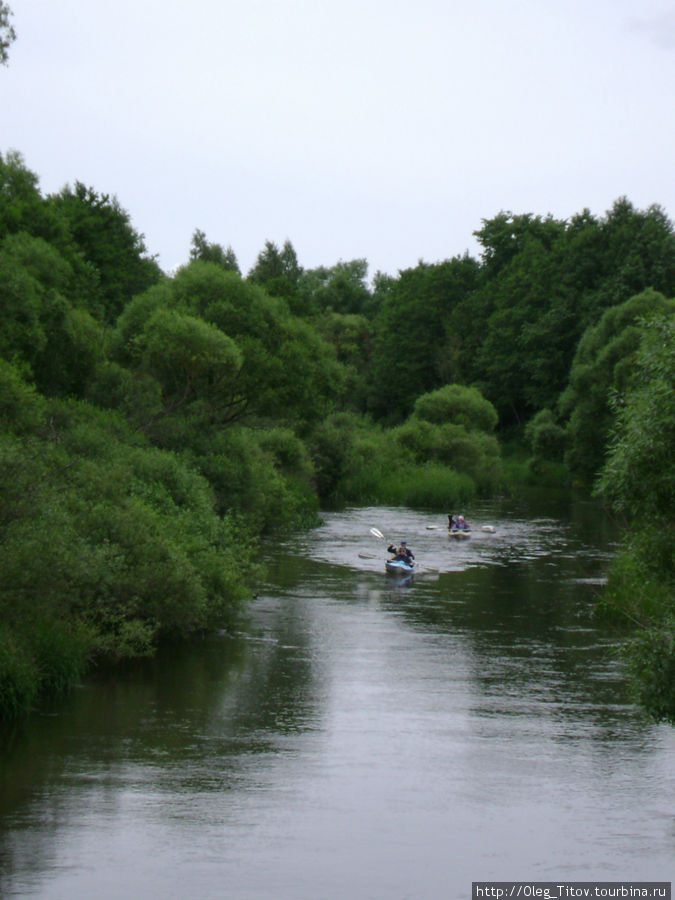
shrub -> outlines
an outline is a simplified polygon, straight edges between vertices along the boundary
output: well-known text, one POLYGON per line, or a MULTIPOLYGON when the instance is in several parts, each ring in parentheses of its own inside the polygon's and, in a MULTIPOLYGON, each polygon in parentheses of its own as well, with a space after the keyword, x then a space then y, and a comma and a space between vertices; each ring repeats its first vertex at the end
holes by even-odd
POLYGON ((413 415, 419 419, 436 424, 450 423, 463 426, 470 431, 483 431, 489 433, 493 432, 498 422, 498 415, 492 404, 475 388, 457 384, 448 384, 437 390, 421 395, 415 402, 413 415))
POLYGON ((542 409, 527 424, 525 428, 525 438, 531 447, 534 457, 538 460, 560 461, 564 456, 566 435, 565 429, 558 425, 552 412, 548 409, 542 409))

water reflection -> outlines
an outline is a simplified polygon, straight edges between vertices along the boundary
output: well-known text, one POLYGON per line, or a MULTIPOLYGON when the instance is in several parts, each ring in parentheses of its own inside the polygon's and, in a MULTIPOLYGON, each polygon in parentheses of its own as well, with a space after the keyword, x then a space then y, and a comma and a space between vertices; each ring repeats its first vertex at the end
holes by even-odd
POLYGON ((157 660, 82 686, 72 697, 30 722, 5 751, 0 776, 0 865, 2 894, 53 897, 189 896, 246 898, 466 897, 473 879, 666 879, 675 853, 671 804, 675 754, 673 730, 646 725, 631 704, 609 640, 596 627, 592 608, 615 538, 591 506, 531 511, 521 506, 472 509, 473 536, 467 542, 449 542, 443 518, 412 510, 372 509, 329 514, 321 528, 270 549, 266 581, 242 633, 165 651, 157 660), (407 536, 421 566, 407 586, 386 578, 382 545, 369 533, 373 525, 394 539, 407 536))

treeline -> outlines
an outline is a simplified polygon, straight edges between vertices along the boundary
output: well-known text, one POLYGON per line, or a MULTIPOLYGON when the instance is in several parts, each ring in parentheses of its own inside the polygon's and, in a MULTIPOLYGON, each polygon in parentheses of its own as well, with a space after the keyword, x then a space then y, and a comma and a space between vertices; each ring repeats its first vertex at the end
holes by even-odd
MULTIPOLYGON (((628 583, 647 571, 660 599, 629 614, 640 621, 642 676, 669 639, 673 667, 672 586, 673 459, 672 338, 675 250, 673 226, 658 206, 641 212, 621 198, 602 219, 586 211, 568 221, 501 213, 476 232, 483 252, 368 280, 367 260, 340 261, 331 267, 303 269, 291 243, 266 243, 250 272, 241 273, 235 253, 196 229, 185 265, 171 275, 162 272, 117 200, 78 183, 46 197, 18 154, 8 152, 0 161, 0 712, 5 718, 24 713, 41 693, 65 689, 94 658, 149 654, 158 640, 230 625, 255 580, 255 541, 264 533, 315 521, 319 508, 344 503, 392 503, 449 509, 478 495, 508 489, 513 470, 501 457, 500 443, 525 440, 530 450, 524 477, 599 484, 617 511, 641 517, 640 541, 628 545, 612 595, 625 608, 628 583), (640 409, 653 415, 649 433, 663 442, 659 456, 639 429, 640 409), (637 465, 643 490, 636 495, 632 471, 637 465), (662 551, 643 537, 652 528, 662 551)), ((664 678, 659 689, 650 681, 655 715, 663 715, 664 678)))

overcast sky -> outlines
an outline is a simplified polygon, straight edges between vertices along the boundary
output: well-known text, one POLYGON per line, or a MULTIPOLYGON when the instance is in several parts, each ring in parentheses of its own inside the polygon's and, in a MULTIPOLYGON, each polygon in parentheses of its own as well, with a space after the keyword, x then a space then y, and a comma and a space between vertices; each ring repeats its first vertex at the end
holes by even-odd
POLYGON ((267 241, 291 241, 304 268, 366 257, 371 275, 479 251, 471 233, 502 210, 567 218, 587 207, 600 217, 624 194, 640 209, 656 202, 675 217, 675 0, 235 0, 9 0, 17 39, 10 49, 9 67, 0 68, 0 153, 18 149, 46 195, 78 180, 100 192, 115 195, 165 271, 187 261, 193 230, 202 229, 210 241, 232 247, 245 274, 267 241))

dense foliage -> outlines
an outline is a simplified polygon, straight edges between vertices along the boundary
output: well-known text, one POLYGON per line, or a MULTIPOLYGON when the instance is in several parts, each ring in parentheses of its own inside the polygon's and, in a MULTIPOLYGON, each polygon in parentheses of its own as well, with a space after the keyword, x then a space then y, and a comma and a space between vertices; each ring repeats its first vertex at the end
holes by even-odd
MULTIPOLYGON (((658 206, 641 212, 621 198, 602 219, 585 212, 567 221, 501 212, 476 232, 483 252, 368 279, 367 260, 338 261, 334 266, 303 269, 291 243, 267 242, 249 273, 243 276, 234 253, 195 229, 185 265, 170 276, 162 272, 116 199, 79 183, 46 197, 18 153, 0 155, 0 682, 0 716, 20 715, 42 692, 64 690, 93 659, 151 653, 157 641, 230 626, 255 580, 255 541, 263 534, 315 521, 318 509, 332 504, 381 502, 447 509, 509 486, 501 449, 505 440, 527 440, 532 449, 528 478, 574 479, 590 487, 611 450, 602 491, 615 505, 645 503, 640 515, 672 524, 672 496, 658 510, 647 502, 649 480, 672 465, 668 446, 638 442, 638 428, 656 428, 650 410, 672 378, 672 355, 654 353, 654 320, 665 343, 672 339, 675 251, 674 228, 658 206), (635 476, 644 484, 645 496, 625 493, 635 476)), ((647 564, 660 571, 669 561, 654 551, 647 564)), ((631 543, 625 553, 639 555, 639 565, 647 565, 643 549, 631 543)))
POLYGON ((606 600, 638 626, 628 654, 640 700, 654 718, 675 722, 675 528, 673 520, 675 499, 675 314, 657 315, 642 321, 643 330, 627 391, 612 396, 616 413, 607 461, 598 484, 598 489, 615 511, 625 519, 628 537, 614 567, 606 600))

